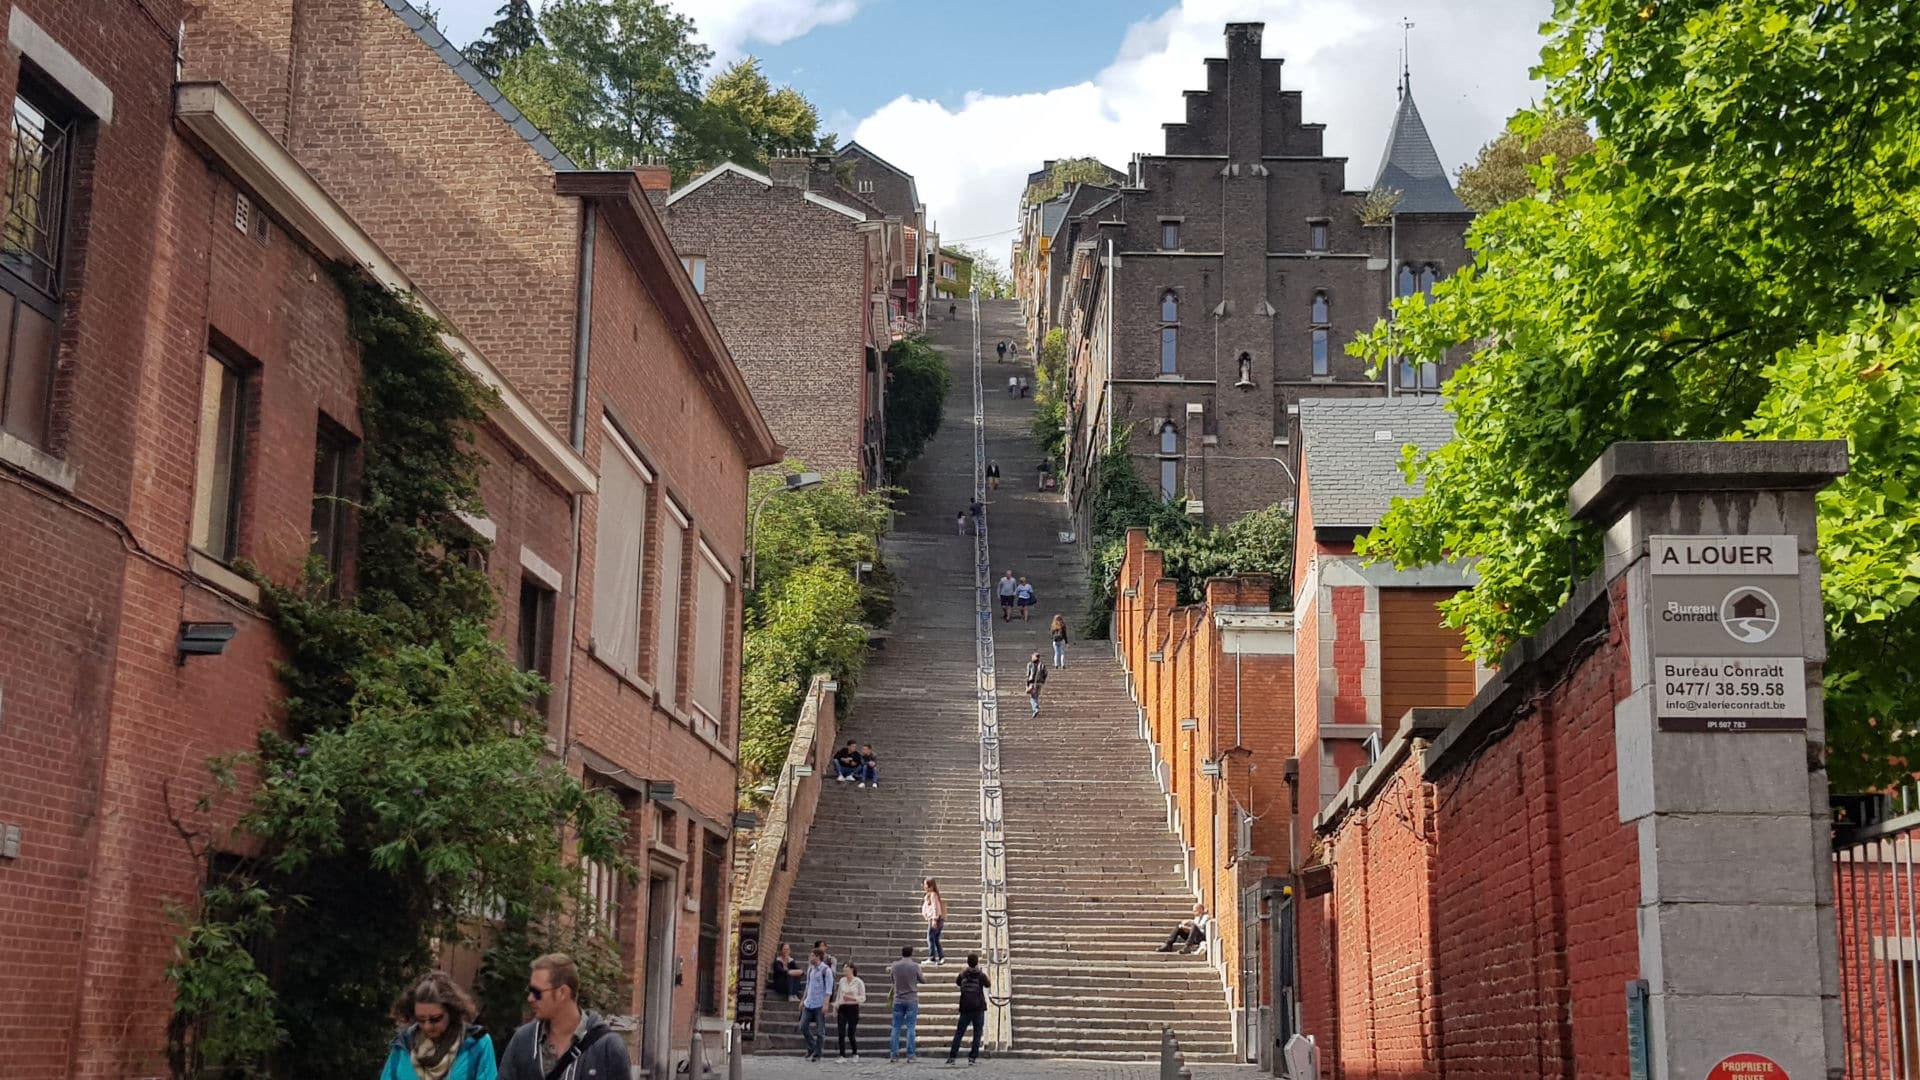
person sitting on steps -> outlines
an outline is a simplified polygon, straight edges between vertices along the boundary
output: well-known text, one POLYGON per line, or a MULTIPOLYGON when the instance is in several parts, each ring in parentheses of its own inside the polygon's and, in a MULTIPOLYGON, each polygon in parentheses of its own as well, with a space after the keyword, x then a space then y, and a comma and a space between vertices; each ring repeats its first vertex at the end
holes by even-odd
POLYGON ((1157 951, 1164 952, 1174 951, 1177 946, 1185 946, 1180 950, 1184 953, 1193 953, 1206 943, 1209 918, 1204 903, 1195 903, 1192 918, 1182 922, 1157 951))
POLYGON ((861 760, 860 786, 878 788, 877 760, 871 744, 862 744, 861 760))
POLYGON ((834 754, 833 762, 838 781, 843 782, 854 780, 860 775, 862 764, 861 757, 855 740, 849 739, 845 745, 834 754))

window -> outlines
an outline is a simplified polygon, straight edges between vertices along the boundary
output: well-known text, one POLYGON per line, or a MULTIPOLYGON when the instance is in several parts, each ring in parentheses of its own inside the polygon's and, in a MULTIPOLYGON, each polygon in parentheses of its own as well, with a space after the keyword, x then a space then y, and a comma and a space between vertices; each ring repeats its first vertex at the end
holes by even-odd
POLYGON ((957 269, 955 264, 951 262, 942 262, 940 269, 942 278, 948 280, 955 280, 957 277, 957 269))
POLYGON ((1403 264, 1399 269, 1396 285, 1396 297, 1403 297, 1412 295, 1416 289, 1416 281, 1415 270, 1411 264, 1403 264))
POLYGON ((862 194, 870 194, 874 193, 875 187, 874 181, 869 179, 862 179, 857 181, 857 193, 862 194))
POLYGON ((699 546, 701 558, 697 560, 696 627, 692 695, 695 706, 717 726, 723 718, 727 634, 730 579, 712 552, 702 542, 699 546))
POLYGON ((316 433, 313 489, 311 511, 311 552, 323 558, 336 585, 345 568, 349 514, 351 509, 354 442, 352 435, 322 415, 316 433))
POLYGON ((1316 291, 1313 296, 1310 311, 1310 322, 1314 325, 1326 325, 1330 323, 1330 306, 1327 294, 1323 291, 1316 291))
MULTIPOLYGON (((520 587, 516 664, 517 670, 538 674, 551 684, 555 592, 542 583, 531 579, 523 579, 520 587)), ((530 702, 530 708, 539 716, 547 715, 548 695, 542 694, 530 702)))
POLYGON ((660 598, 657 614, 657 637, 655 683, 659 701, 670 707, 678 707, 678 671, 681 646, 681 603, 685 532, 690 522, 670 500, 665 503, 666 513, 661 529, 660 598))
POLYGON ((1438 364, 1434 362, 1421 362, 1420 367, 1420 389, 1425 390, 1438 390, 1438 364))
POLYGON ((1177 459, 1163 458, 1160 462, 1160 495, 1163 501, 1171 501, 1177 495, 1178 487, 1178 463, 1177 459))
POLYGON ((232 561, 239 553, 239 509, 246 431, 246 385, 241 371, 210 352, 203 359, 203 380, 198 439, 196 488, 192 536, 195 547, 223 562, 232 561))
POLYGON ((1173 324, 1162 326, 1160 333, 1161 342, 1160 353, 1161 357, 1160 370, 1161 374, 1173 374, 1177 372, 1178 304, 1177 293, 1168 289, 1161 298, 1160 315, 1162 323, 1173 324))
POLYGON ((611 940, 616 939, 619 930, 621 881, 618 869, 583 857, 582 863, 587 885, 589 932, 595 936, 611 940))
POLYGON ((707 260, 705 256, 693 255, 691 256, 682 256, 680 261, 692 280, 696 293, 704 296, 705 289, 707 260))
POLYGON ((1178 250, 1180 246, 1180 223, 1176 221, 1162 221, 1161 226, 1161 246, 1163 250, 1178 250))
POLYGON ((0 227, 0 282, 7 295, 0 298, 0 428, 30 443, 44 447, 49 440, 57 328, 61 319, 62 252, 71 196, 70 169, 78 117, 23 75, 14 103, 11 152, 7 163, 6 216, 0 227))
POLYGON ((1160 444, 1159 452, 1164 455, 1171 455, 1178 454, 1178 434, 1176 426, 1170 421, 1162 425, 1159 436, 1160 444))
POLYGON ((1427 297, 1431 298, 1436 282, 1436 268, 1430 264, 1423 267, 1419 276, 1419 288, 1427 297))
POLYGON ((1329 329, 1322 327, 1311 330, 1312 356, 1312 374, 1316 376, 1326 376, 1330 374, 1329 342, 1329 329))
POLYGON ((720 947, 722 919, 722 870, 726 855, 726 838, 711 832, 705 832, 701 855, 701 888, 699 904, 699 932, 697 953, 696 1006, 701 1015, 714 1016, 720 1015, 719 985, 720 947))
POLYGON ((1309 222, 1309 250, 1319 252, 1328 251, 1329 243, 1329 227, 1327 222, 1323 221, 1309 222))
POLYGON ((592 647, 595 655, 617 671, 639 677, 640 605, 645 529, 652 476, 626 439, 603 417, 603 437, 599 462, 600 488, 597 500, 597 519, 593 590, 592 647))

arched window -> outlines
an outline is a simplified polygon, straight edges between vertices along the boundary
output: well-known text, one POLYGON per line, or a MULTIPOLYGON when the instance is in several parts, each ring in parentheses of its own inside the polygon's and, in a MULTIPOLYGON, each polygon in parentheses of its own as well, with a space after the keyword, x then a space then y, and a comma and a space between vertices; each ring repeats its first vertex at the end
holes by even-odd
POLYGON ((1161 321, 1170 323, 1179 321, 1177 293, 1168 289, 1161 298, 1161 321))
POLYGON ((1329 340, 1329 329, 1321 327, 1311 330, 1312 360, 1312 374, 1316 376, 1325 376, 1330 374, 1329 340))
POLYGON ((1431 263, 1422 268, 1419 278, 1420 291, 1431 299, 1436 281, 1436 269, 1431 263))
POLYGON ((1177 429, 1173 422, 1167 420, 1160 429, 1160 453, 1170 455, 1178 453, 1178 434, 1177 429))
POLYGON ((1170 289, 1163 293, 1160 305, 1160 315, 1163 325, 1160 332, 1161 374, 1177 374, 1177 350, 1179 307, 1178 295, 1170 289))
POLYGON ((1329 323, 1330 306, 1327 294, 1323 291, 1316 291, 1312 297, 1310 321, 1315 325, 1325 325, 1329 323))
POLYGON ((1399 269, 1395 296, 1400 297, 1412 295, 1417 287, 1416 272, 1411 263, 1401 265, 1399 269))

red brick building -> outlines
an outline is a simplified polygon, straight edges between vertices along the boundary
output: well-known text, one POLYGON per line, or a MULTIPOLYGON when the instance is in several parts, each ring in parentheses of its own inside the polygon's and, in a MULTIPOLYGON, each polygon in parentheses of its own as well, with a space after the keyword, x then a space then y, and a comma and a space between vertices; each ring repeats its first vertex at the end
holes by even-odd
POLYGON ((722 1003, 734 754, 746 471, 780 453, 632 175, 573 172, 545 139, 521 130, 410 7, 378 2, 127 4, 110 19, 47 0, 5 3, 10 48, 2 67, 14 140, 0 273, 13 320, 0 387, 0 549, 12 555, 0 580, 0 956, 26 983, 0 1018, 10 1077, 147 1076, 163 1073, 173 925, 162 905, 192 900, 201 882, 171 819, 204 786, 206 757, 251 747, 279 695, 276 643, 235 560, 289 580, 310 551, 349 561, 353 525, 330 496, 352 482, 359 367, 329 263, 346 263, 417 296, 452 328, 447 343, 503 400, 479 435, 487 516, 468 523, 493 543, 487 571, 501 591, 500 637, 553 680, 549 734, 574 769, 627 801, 641 886, 601 876, 600 910, 631 966, 639 1054, 659 1067, 684 1054, 697 1015, 718 1016, 722 1003), (181 661, 182 623, 232 624, 224 653, 181 661), (176 86, 176 37, 183 20, 185 78, 176 86))
POLYGON ((629 964, 633 994, 623 1011, 636 1017, 638 1060, 660 1071, 684 1055, 697 1022, 717 1029, 723 1006, 731 831, 737 773, 738 683, 747 470, 781 460, 779 448, 653 209, 645 187, 665 188, 664 170, 584 172, 540 134, 406 0, 216 0, 189 24, 189 75, 266 88, 264 123, 498 366, 543 424, 598 474, 597 491, 575 500, 566 519, 572 587, 559 598, 564 647, 557 649, 552 737, 568 764, 627 803, 642 882, 634 888, 602 875, 601 912, 629 964))
MULTIPOLYGON (((352 522, 328 496, 350 494, 358 424, 358 358, 330 264, 355 263, 390 286, 409 288, 406 276, 223 87, 174 85, 173 20, 131 4, 110 20, 84 17, 70 6, 25 0, 9 6, 8 98, 13 139, 4 266, 16 324, 6 365, 7 420, 0 428, 0 548, 14 554, 0 574, 0 827, 11 840, 0 860, 0 957, 34 989, 0 1012, 11 1076, 34 1077, 153 1075, 164 1071, 165 1026, 172 990, 163 973, 177 929, 162 905, 190 902, 199 889, 198 870, 174 824, 206 784, 207 757, 251 748, 279 693, 275 633, 258 612, 258 589, 232 567, 243 558, 279 580, 292 580, 311 550, 348 569, 352 522), (221 655, 186 658, 179 649, 185 623, 229 624, 234 634, 221 655)), ((590 490, 594 476, 457 330, 449 341, 475 373, 501 387, 502 405, 478 435, 489 520, 473 522, 495 545, 489 572, 501 589, 501 638, 532 643, 524 614, 551 617, 570 555, 565 525, 569 494, 590 490)), ((551 668, 537 650, 523 650, 522 666, 551 668)))
POLYGON ((885 299, 890 283, 909 272, 903 226, 837 182, 832 156, 774 159, 766 176, 729 162, 716 167, 657 203, 673 242, 773 430, 790 454, 816 469, 853 469, 872 485, 885 483, 884 352, 894 338, 885 299))

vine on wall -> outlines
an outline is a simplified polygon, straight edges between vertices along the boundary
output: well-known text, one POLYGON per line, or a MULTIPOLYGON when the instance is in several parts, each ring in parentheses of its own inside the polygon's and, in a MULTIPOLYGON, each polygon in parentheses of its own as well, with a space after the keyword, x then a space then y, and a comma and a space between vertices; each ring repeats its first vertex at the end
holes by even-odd
POLYGON ((487 546, 456 514, 482 514, 475 432, 493 398, 440 339, 443 328, 414 304, 347 269, 337 274, 361 356, 361 462, 354 518, 358 542, 351 588, 334 582, 318 558, 289 586, 258 575, 265 610, 285 647, 283 723, 262 732, 255 750, 209 762, 214 784, 195 806, 203 815, 237 802, 231 830, 181 828, 210 880, 197 905, 175 912, 184 925, 168 973, 177 990, 168 1048, 175 1077, 258 1075, 290 1067, 300 1075, 374 1075, 391 1034, 389 1007, 404 985, 431 967, 436 948, 464 941, 487 949, 480 988, 495 1037, 503 1040, 520 1016, 525 959, 558 946, 582 959, 588 997, 615 994, 620 968, 613 947, 573 916, 583 899, 582 873, 567 849, 627 872, 624 818, 611 797, 587 789, 548 754, 532 702, 547 689, 537 676, 519 671, 490 631, 497 607, 488 579, 467 557, 487 546), (220 852, 251 851, 243 861, 220 852))

